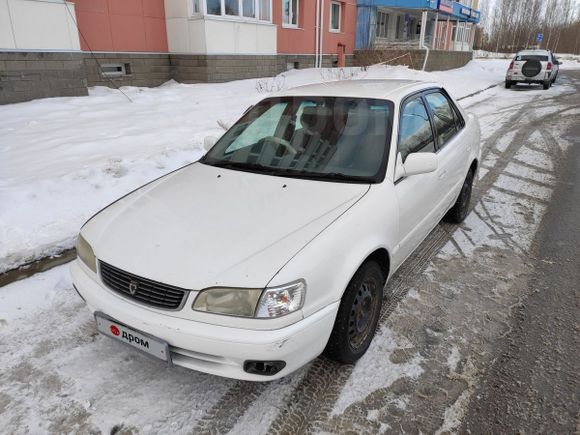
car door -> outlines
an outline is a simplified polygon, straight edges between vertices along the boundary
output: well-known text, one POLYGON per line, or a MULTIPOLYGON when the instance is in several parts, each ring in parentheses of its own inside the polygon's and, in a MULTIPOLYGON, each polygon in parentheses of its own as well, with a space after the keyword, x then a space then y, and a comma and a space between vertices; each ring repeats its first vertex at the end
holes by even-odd
MULTIPOLYGON (((428 234, 438 222, 437 204, 441 202, 441 194, 438 184, 438 172, 395 178, 395 190, 399 208, 399 244, 394 257, 398 265, 409 255, 428 234)), ((404 163, 410 153, 435 152, 435 140, 429 114, 421 94, 417 94, 406 99, 401 106, 396 158, 399 164, 404 163)))
POLYGON ((441 198, 442 203, 437 205, 441 219, 445 213, 455 202, 467 173, 469 165, 469 144, 465 141, 464 128, 464 123, 458 110, 442 89, 430 91, 424 95, 430 113, 435 133, 435 138, 439 164, 438 175, 438 184, 442 194, 441 198))

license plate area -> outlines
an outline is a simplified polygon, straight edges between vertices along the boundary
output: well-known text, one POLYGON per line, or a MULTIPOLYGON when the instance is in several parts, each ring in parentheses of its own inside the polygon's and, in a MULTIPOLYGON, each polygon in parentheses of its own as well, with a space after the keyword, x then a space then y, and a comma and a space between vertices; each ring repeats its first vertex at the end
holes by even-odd
POLYGON ((170 352, 168 343, 160 339, 136 330, 125 325, 111 318, 100 312, 96 312, 94 315, 98 331, 110 338, 114 339, 132 347, 147 355, 164 361, 169 364, 171 364, 170 352))

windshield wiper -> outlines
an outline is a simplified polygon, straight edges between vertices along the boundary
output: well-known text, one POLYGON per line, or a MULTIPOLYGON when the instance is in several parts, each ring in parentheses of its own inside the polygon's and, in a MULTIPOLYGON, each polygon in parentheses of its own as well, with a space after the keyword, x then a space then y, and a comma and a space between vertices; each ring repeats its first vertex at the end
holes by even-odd
POLYGON ((289 170, 287 171, 280 171, 280 173, 286 176, 300 178, 343 181, 365 183, 374 183, 375 181, 374 177, 364 176, 355 176, 346 174, 339 172, 335 172, 323 173, 319 172, 299 171, 295 171, 289 170))
POLYGON ((238 162, 226 161, 220 161, 212 162, 204 161, 204 163, 214 166, 222 168, 231 169, 238 169, 243 171, 247 171, 263 173, 271 174, 276 172, 275 168, 274 168, 257 163, 238 162))

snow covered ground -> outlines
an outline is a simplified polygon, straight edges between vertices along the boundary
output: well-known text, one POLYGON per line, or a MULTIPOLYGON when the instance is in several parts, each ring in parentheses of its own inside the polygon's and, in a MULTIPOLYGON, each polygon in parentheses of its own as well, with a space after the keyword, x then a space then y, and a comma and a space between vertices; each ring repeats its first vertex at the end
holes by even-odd
POLYGON ((399 78, 437 81, 443 83, 455 97, 461 97, 502 81, 507 65, 506 60, 475 60, 463 68, 449 71, 428 73, 401 67, 374 66, 365 71, 358 69, 336 70, 293 70, 274 78, 236 81, 222 84, 201 84, 189 85, 170 82, 158 88, 123 88, 131 102, 118 91, 101 87, 91 89, 88 97, 52 98, 11 105, 0 106, 0 253, 0 273, 28 262, 72 247, 78 230, 84 221, 110 202, 141 185, 174 169, 199 159, 203 155, 202 140, 209 135, 221 135, 224 131, 219 124, 233 124, 245 109, 273 91, 305 84, 348 78, 358 79, 399 78))
MULTIPOLYGON (((504 89, 498 86, 461 103, 480 118, 485 147, 475 207, 463 226, 437 227, 419 254, 406 263, 411 273, 393 279, 390 289, 406 298, 389 313, 383 313, 380 329, 368 353, 353 367, 337 367, 320 358, 285 379, 267 384, 242 383, 164 365, 96 333, 92 316, 75 293, 66 265, 0 288, 0 428, 7 433, 253 433, 290 433, 296 421, 314 433, 337 433, 339 429, 363 433, 416 431, 393 423, 435 422, 425 433, 456 431, 474 389, 477 363, 505 330, 505 320, 518 296, 510 287, 522 269, 518 256, 525 258, 557 180, 556 159, 566 153, 565 125, 553 120, 548 126, 539 122, 544 115, 564 112, 556 97, 574 94, 574 88, 564 79, 548 92, 539 88, 504 89)), ((173 83, 157 89, 125 89, 134 102, 108 89, 94 89, 90 97, 51 99, 0 107, 0 257, 4 268, 48 252, 51 246, 70 247, 80 224, 97 209, 143 182, 200 157, 203 136, 222 132, 216 121, 233 122, 246 107, 265 95, 257 92, 255 79, 219 85, 180 85, 173 83)), ((481 60, 459 70, 439 73, 421 73, 401 68, 373 68, 358 77, 414 77, 443 80, 457 97, 502 81, 507 61, 481 60)), ((287 86, 333 78, 337 73, 310 71, 287 72, 286 78, 259 82, 266 87, 287 86)))

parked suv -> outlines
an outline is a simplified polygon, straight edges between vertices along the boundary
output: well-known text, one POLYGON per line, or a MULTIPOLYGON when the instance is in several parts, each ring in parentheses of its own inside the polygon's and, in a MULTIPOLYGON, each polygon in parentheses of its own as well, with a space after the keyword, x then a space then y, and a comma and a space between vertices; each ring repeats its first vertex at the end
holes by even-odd
POLYGON ((557 60, 555 56, 551 51, 545 50, 526 50, 518 52, 511 63, 506 76, 505 86, 508 90, 513 85, 519 83, 538 84, 542 84, 545 90, 549 89, 556 80, 561 62, 557 60))

